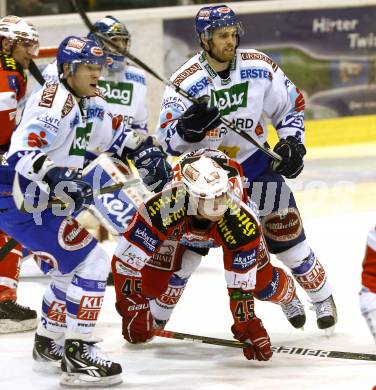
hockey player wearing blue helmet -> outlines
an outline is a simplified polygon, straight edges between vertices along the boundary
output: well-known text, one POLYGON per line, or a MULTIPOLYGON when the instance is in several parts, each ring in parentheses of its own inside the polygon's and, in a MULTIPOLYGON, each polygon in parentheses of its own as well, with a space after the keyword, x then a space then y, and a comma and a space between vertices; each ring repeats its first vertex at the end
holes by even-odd
POLYGON ((102 305, 110 263, 107 253, 99 245, 93 236, 69 214, 91 204, 93 200, 92 186, 80 178, 86 152, 109 153, 121 159, 130 156, 139 170, 153 164, 144 180, 148 179, 162 186, 169 176, 169 165, 165 162, 163 153, 148 141, 122 126, 115 128, 106 101, 97 89, 99 77, 108 57, 95 40, 70 35, 59 44, 55 68, 60 77, 54 81, 48 82, 27 100, 22 119, 12 137, 7 158, 7 165, 1 167, 0 182, 0 207, 1 211, 0 228, 34 253, 42 271, 51 275, 51 280, 43 297, 41 318, 36 332, 33 353, 34 365, 37 370, 62 372, 61 383, 68 386, 108 386, 122 382, 120 364, 113 362, 102 353, 96 344, 99 340, 92 336, 102 305), (25 193, 25 199, 35 199, 39 194, 64 195, 69 207, 64 210, 49 209, 35 210, 33 201, 27 204, 27 213, 18 210, 12 194, 13 183, 25 193))
MULTIPOLYGON (((156 133, 158 140, 166 152, 176 156, 198 148, 218 148, 241 164, 246 180, 250 185, 247 191, 259 207, 263 230, 269 251, 290 268, 295 278, 308 295, 316 312, 317 324, 320 329, 332 328, 337 321, 336 307, 332 295, 332 289, 324 268, 309 245, 306 238, 301 217, 292 192, 283 178, 295 179, 303 170, 303 159, 306 152, 304 145, 304 98, 299 90, 274 61, 265 54, 254 49, 238 48, 244 30, 242 24, 232 9, 225 5, 202 7, 196 15, 194 25, 202 50, 186 62, 169 79, 200 101, 197 105, 176 93, 171 87, 166 87, 156 133), (221 115, 262 143, 266 143, 268 130, 265 118, 269 118, 280 138, 273 150, 282 157, 282 161, 273 161, 260 150, 220 122, 221 115)), ((281 308, 293 327, 300 328, 304 325, 306 318, 303 305, 297 298, 281 308)), ((258 295, 267 297, 270 291, 266 291, 258 295)), ((170 314, 161 313, 160 317, 166 319, 170 314)), ((276 278, 275 286, 279 285, 276 278)))

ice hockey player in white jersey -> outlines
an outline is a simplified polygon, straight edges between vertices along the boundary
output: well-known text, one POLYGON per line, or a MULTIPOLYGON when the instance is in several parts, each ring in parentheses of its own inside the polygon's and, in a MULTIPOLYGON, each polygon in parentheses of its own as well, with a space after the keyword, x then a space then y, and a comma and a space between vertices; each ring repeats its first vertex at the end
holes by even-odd
MULTIPOLYGON (((123 55, 119 53, 92 33, 89 33, 87 37, 98 42, 107 55, 107 63, 98 82, 98 87, 108 104, 108 108, 115 124, 147 134, 148 130, 147 124, 148 116, 146 101, 147 88, 145 74, 143 70, 129 63, 123 55)), ((139 201, 145 195, 141 187, 121 190, 110 194, 99 196, 91 209, 109 231, 114 234, 123 233, 128 223, 136 211, 139 201)), ((106 16, 95 23, 94 28, 121 48, 129 50, 131 40, 131 36, 125 25, 113 16, 106 16)), ((108 184, 111 184, 111 178, 125 175, 127 179, 132 178, 132 172, 125 160, 121 165, 121 173, 115 164, 110 159, 103 156, 98 160, 94 160, 97 156, 91 153, 86 153, 86 162, 93 161, 85 172, 85 181, 93 182, 93 173, 97 165, 100 164, 108 176, 108 184)), ((58 79, 56 60, 44 68, 43 75, 45 79, 50 82, 58 79)), ((40 86, 36 86, 35 90, 39 90, 40 86)))
MULTIPOLYGON (((230 157, 241 163, 244 174, 250 185, 248 192, 259 207, 263 230, 269 251, 290 268, 296 279, 308 295, 316 312, 318 328, 325 329, 333 327, 337 321, 336 309, 332 295, 332 288, 322 265, 307 242, 301 218, 293 194, 285 182, 283 176, 290 179, 297 177, 303 169, 303 158, 306 153, 304 145, 304 99, 297 87, 289 80, 278 65, 264 53, 251 49, 238 48, 243 29, 242 24, 232 10, 224 4, 200 8, 195 19, 196 32, 203 50, 191 58, 173 74, 170 80, 199 101, 196 105, 167 86, 164 93, 157 132, 157 139, 168 154, 176 156, 197 148, 217 148, 223 151, 230 157), (267 128, 264 116, 270 119, 278 134, 279 140, 273 150, 283 158, 281 162, 272 161, 267 155, 223 124, 219 116, 223 116, 264 145, 267 138, 267 128)), ((305 320, 299 321, 293 326, 302 328, 305 320)), ((298 310, 299 319, 302 313, 298 310)))
POLYGON ((6 165, 0 166, 0 207, 1 211, 0 228, 36 254, 42 270, 52 276, 43 298, 41 319, 35 337, 33 355, 37 369, 62 369, 61 383, 68 386, 107 386, 121 382, 121 366, 107 358, 95 344, 99 341, 92 336, 102 304, 110 262, 107 254, 90 234, 73 218, 67 214, 93 203, 93 189, 88 183, 80 179, 79 173, 83 166, 86 151, 115 153, 120 159, 131 158, 138 169, 145 170, 144 181, 158 192, 170 178, 171 171, 162 151, 152 144, 152 137, 143 137, 128 128, 112 128, 112 119, 105 100, 98 94, 97 86, 101 71, 106 61, 106 56, 96 41, 70 36, 63 40, 58 49, 57 59, 60 81, 56 83, 47 83, 27 101, 23 117, 12 137, 6 165), (36 212, 33 201, 47 185, 52 195, 60 194, 63 188, 67 189, 68 210, 47 209, 36 212), (31 199, 26 208, 34 213, 25 213, 17 209, 12 192, 16 187, 25 192, 25 201, 31 199))

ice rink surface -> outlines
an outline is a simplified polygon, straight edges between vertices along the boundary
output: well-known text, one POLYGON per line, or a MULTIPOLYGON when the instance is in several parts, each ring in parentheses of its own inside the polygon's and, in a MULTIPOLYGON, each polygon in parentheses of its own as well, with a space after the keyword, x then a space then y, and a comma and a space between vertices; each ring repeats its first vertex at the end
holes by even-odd
MULTIPOLYGON (((323 264, 333 285, 339 320, 333 335, 328 337, 316 327, 315 316, 305 295, 299 287, 298 292, 306 307, 307 321, 303 331, 292 328, 278 306, 262 302, 256 302, 256 313, 262 319, 274 345, 292 346, 328 350, 376 353, 376 346, 359 311, 358 301, 361 267, 367 231, 376 224, 376 157, 374 151, 366 155, 359 150, 353 155, 331 159, 324 158, 308 160, 303 175, 295 181, 296 193, 309 242, 323 264)), ((120 318, 114 308, 114 287, 108 287, 95 334, 105 340, 101 344, 104 351, 123 366, 123 384, 114 388, 142 390, 266 390, 270 389, 287 390, 297 389, 312 390, 372 390, 376 383, 376 362, 277 354, 268 362, 247 361, 239 349, 206 345, 184 341, 156 338, 146 345, 134 346, 125 343, 122 338, 120 318)), ((199 269, 193 276, 166 329, 187 333, 231 339, 231 317, 221 260, 221 249, 215 249, 203 260, 199 269)), ((59 389, 59 376, 47 376, 31 371, 32 360, 33 332, 0 336, 0 351, 1 389, 59 389)), ((21 279, 18 302, 40 310, 41 300, 48 278, 25 278, 21 279)), ((110 255, 114 247, 114 243, 106 243, 110 255)), ((280 265, 274 258, 273 264, 280 265)))

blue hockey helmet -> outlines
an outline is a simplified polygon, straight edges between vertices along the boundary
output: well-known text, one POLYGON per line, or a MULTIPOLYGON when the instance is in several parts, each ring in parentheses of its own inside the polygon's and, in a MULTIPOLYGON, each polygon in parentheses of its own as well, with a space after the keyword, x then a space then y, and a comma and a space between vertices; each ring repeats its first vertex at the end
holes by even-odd
POLYGON ((210 6, 201 8, 198 12, 195 19, 195 28, 199 38, 203 32, 207 39, 210 39, 212 32, 216 29, 231 26, 237 27, 237 31, 239 36, 243 35, 244 31, 243 27, 241 22, 236 15, 233 10, 225 5, 219 5, 215 6, 210 6))
POLYGON ((107 57, 103 50, 96 41, 86 38, 82 38, 75 36, 68 36, 59 45, 57 53, 57 65, 59 74, 63 74, 63 64, 66 63, 70 64, 71 70, 74 73, 76 65, 82 63, 104 65, 106 64, 107 57))
MULTIPOLYGON (((115 43, 119 43, 117 39, 122 38, 124 41, 124 49, 128 51, 130 46, 131 36, 125 25, 113 16, 108 15, 95 23, 94 27, 96 31, 101 33, 109 39, 115 41, 115 43)), ((97 36, 91 32, 90 32, 87 37, 96 40, 100 45, 106 53, 108 57, 108 67, 110 70, 117 71, 124 69, 124 63, 125 57, 123 53, 116 52, 113 47, 110 47, 107 43, 103 41, 97 36)))

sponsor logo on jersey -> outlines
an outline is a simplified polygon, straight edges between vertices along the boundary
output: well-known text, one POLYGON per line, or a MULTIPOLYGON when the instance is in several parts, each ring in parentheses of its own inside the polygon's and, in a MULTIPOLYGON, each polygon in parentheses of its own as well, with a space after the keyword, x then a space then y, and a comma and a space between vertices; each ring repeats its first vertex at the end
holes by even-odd
POLYGON ((209 79, 206 77, 204 77, 190 87, 188 88, 187 93, 192 96, 194 96, 196 95, 202 90, 209 85, 209 79))
POLYGON ((9 89, 17 93, 18 93, 19 89, 19 85, 18 83, 17 76, 13 75, 9 75, 11 76, 7 76, 9 89))
POLYGON ((58 88, 58 84, 52 83, 54 84, 46 84, 46 85, 43 90, 39 104, 40 108, 41 107, 51 108, 56 94, 58 88))
POLYGON ((99 318, 98 317, 102 304, 103 300, 103 296, 82 296, 80 303, 79 309, 77 315, 77 319, 84 320, 95 321, 99 318))
POLYGON ((54 321, 65 324, 66 322, 66 305, 62 303, 55 301, 53 301, 50 305, 48 310, 47 317, 52 321, 54 321))
POLYGON ((192 75, 198 71, 202 69, 202 67, 197 63, 195 63, 183 71, 177 76, 173 82, 175 85, 180 86, 180 85, 184 80, 192 75))
POLYGON ((88 145, 93 124, 92 122, 88 123, 87 123, 86 127, 76 127, 76 130, 75 137, 72 143, 69 153, 69 155, 82 156, 84 156, 86 152, 86 149, 88 145))
POLYGON ((159 301, 165 305, 176 305, 180 298, 184 290, 185 286, 181 287, 176 287, 168 286, 167 290, 162 294, 158 297, 158 301, 159 301))
POLYGON ((2 61, 5 69, 10 70, 16 70, 17 68, 17 64, 14 58, 12 57, 5 56, 1 56, 2 61))
POLYGON ((251 67, 249 68, 245 68, 240 70, 240 75, 241 79, 257 79, 255 78, 263 79, 267 79, 272 80, 272 76, 269 70, 268 70, 264 68, 251 67))
POLYGON ((272 239, 276 241, 289 241, 298 238, 301 233, 303 229, 302 222, 299 214, 296 208, 291 207, 282 211, 277 211, 270 214, 265 217, 262 222, 264 232, 267 237, 272 239))
POLYGON ((180 244, 193 247, 202 248, 211 248, 216 246, 214 238, 209 237, 206 235, 202 235, 191 232, 186 232, 188 233, 184 233, 180 240, 180 244))
POLYGON ((253 248, 252 250, 248 251, 241 252, 236 254, 233 260, 233 267, 234 269, 243 271, 248 269, 255 265, 257 261, 258 252, 258 248, 253 248))
POLYGON ((39 134, 38 134, 34 132, 29 133, 28 136, 27 141, 28 139, 28 146, 31 147, 41 148, 44 146, 48 145, 48 143, 46 139, 46 132, 44 131, 40 131, 39 134))
POLYGON ((92 106, 87 109, 87 119, 92 119, 97 118, 102 121, 103 121, 104 115, 104 109, 101 107, 96 106, 92 106))
POLYGON ((127 72, 125 72, 125 78, 130 81, 137 82, 141 84, 146 85, 145 77, 142 76, 135 73, 127 72))
POLYGON ((223 115, 226 115, 232 112, 236 111, 241 107, 247 107, 248 89, 248 81, 240 84, 236 84, 227 89, 215 90, 211 90, 210 106, 212 107, 217 106, 222 116, 223 115))
POLYGON ((176 245, 176 241, 166 240, 161 246, 157 252, 150 258, 148 262, 148 266, 159 269, 168 270, 172 270, 174 265, 174 256, 176 245))
POLYGON ((98 81, 99 87, 102 94, 109 103, 116 104, 126 105, 130 106, 132 102, 133 92, 134 87, 132 83, 124 82, 116 82, 101 80, 98 81))
POLYGON ((274 71, 275 73, 278 69, 278 66, 274 61, 264 54, 260 53, 252 53, 246 52, 242 52, 240 53, 242 60, 260 60, 265 62, 272 66, 272 68, 274 71))
POLYGON ((63 118, 68 115, 71 111, 74 105, 74 100, 71 94, 69 94, 66 100, 62 109, 62 118, 63 118))
POLYGON ((155 252, 158 245, 160 241, 159 240, 151 231, 149 228, 142 223, 141 222, 137 222, 133 229, 131 234, 130 237, 134 242, 138 244, 148 252, 151 253, 155 252))
POLYGON ((58 241, 60 246, 64 249, 70 251, 74 251, 82 248, 86 246, 93 240, 93 236, 75 220, 71 218, 66 218, 61 224, 58 231, 58 241))
POLYGON ((221 217, 223 218, 219 221, 217 226, 223 241, 230 247, 232 247, 237 244, 237 240, 235 239, 233 230, 231 230, 228 226, 227 221, 225 217, 221 217))
POLYGON ((56 134, 61 122, 59 118, 57 118, 50 116, 47 114, 42 114, 35 119, 40 122, 41 122, 43 127, 48 130, 55 134, 56 134))

